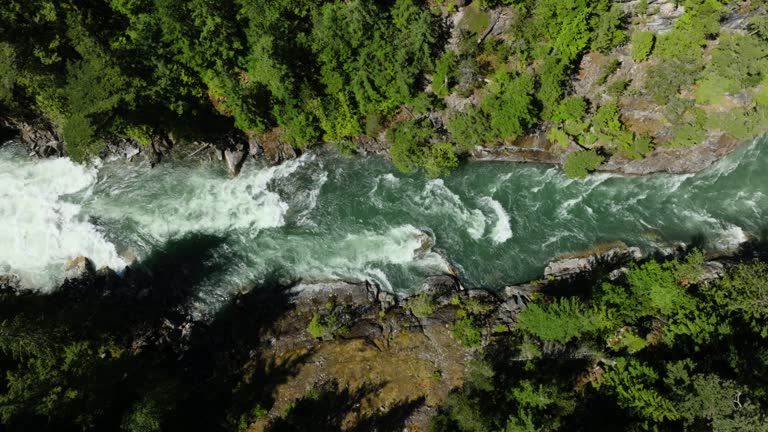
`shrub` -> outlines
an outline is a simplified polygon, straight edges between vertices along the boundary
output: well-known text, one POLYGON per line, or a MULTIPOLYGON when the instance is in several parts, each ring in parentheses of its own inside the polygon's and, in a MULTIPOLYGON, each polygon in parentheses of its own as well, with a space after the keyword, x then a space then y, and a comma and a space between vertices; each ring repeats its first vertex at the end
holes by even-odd
POLYGON ((667 147, 678 149, 683 148, 688 148, 696 145, 700 143, 705 139, 707 134, 702 124, 695 122, 687 123, 675 126, 672 131, 672 138, 667 147))
POLYGON ((482 335, 480 327, 476 323, 473 318, 467 317, 456 321, 451 325, 450 330, 454 338, 465 348, 470 348, 479 345, 482 340, 482 335))
POLYGON ((542 305, 535 303, 530 304, 527 309, 520 313, 518 324, 520 329, 533 335, 544 341, 566 343, 575 338, 605 328, 608 324, 604 317, 598 312, 583 305, 579 299, 571 297, 561 299, 549 305, 542 305))
POLYGON ((536 120, 534 113, 532 94, 534 90, 534 81, 532 75, 524 74, 512 79, 503 75, 499 82, 500 88, 499 94, 486 97, 480 105, 480 109, 486 113, 489 119, 490 129, 490 135, 497 139, 513 139, 523 134, 536 120))
POLYGON ((551 128, 547 134, 547 138, 551 141, 556 143, 563 148, 567 148, 570 142, 570 137, 562 130, 558 128, 551 128))
POLYGON ((621 62, 617 59, 612 59, 606 64, 596 82, 597 85, 602 85, 606 83, 608 78, 616 72, 621 66, 621 62))
POLYGON ((453 86, 455 77, 457 60, 456 55, 453 51, 447 51, 438 59, 432 81, 432 89, 438 97, 444 97, 448 95, 452 86, 453 86))
POLYGON ((623 95, 625 91, 629 84, 629 82, 625 79, 619 79, 614 81, 607 87, 606 91, 608 95, 612 97, 617 98, 623 95))
POLYGON ((345 323, 343 321, 337 314, 333 313, 323 316, 318 314, 314 314, 307 328, 308 331, 313 338, 327 340, 333 339, 335 335, 343 333, 348 330, 345 323))
POLYGON ((655 35, 649 31, 640 31, 635 33, 634 32, 631 42, 631 55, 634 61, 639 62, 647 60, 651 54, 655 43, 655 35))
POLYGON ((587 102, 583 97, 577 96, 572 96, 562 100, 551 120, 555 122, 580 121, 584 116, 587 109, 587 102))
POLYGON ((435 309, 435 305, 434 300, 430 294, 424 293, 420 293, 419 295, 412 297, 408 300, 408 305, 412 313, 417 317, 421 318, 429 316, 433 314, 435 309))
POLYGON ((622 22, 624 13, 620 6, 613 4, 608 10, 600 15, 592 45, 592 49, 596 51, 606 52, 612 48, 621 44, 626 40, 626 34, 622 29, 622 22))
POLYGON ((390 156, 395 167, 404 172, 410 172, 420 167, 422 164, 423 147, 431 136, 433 132, 430 128, 424 127, 414 120, 411 120, 399 123, 392 127, 387 131, 386 136, 390 146, 390 156))
POLYGON ((452 170, 458 166, 458 158, 451 143, 435 143, 423 149, 423 154, 421 164, 429 177, 437 177, 443 175, 448 175, 452 170))
POLYGON ((470 109, 466 114, 462 113, 456 114, 448 120, 447 128, 456 144, 464 151, 472 151, 475 147, 486 143, 485 137, 488 130, 488 121, 484 114, 475 109, 470 109))
POLYGON ((570 153, 563 167, 564 172, 568 177, 575 178, 586 178, 589 172, 597 168, 605 159, 604 157, 599 155, 593 150, 570 153))

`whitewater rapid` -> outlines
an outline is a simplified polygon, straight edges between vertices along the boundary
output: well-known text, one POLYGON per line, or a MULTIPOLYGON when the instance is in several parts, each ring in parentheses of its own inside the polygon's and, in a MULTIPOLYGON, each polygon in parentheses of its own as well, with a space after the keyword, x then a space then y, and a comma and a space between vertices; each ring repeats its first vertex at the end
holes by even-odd
POLYGON ((161 250, 171 253, 184 238, 203 235, 215 239, 207 252, 185 258, 193 265, 214 269, 195 286, 201 304, 215 303, 277 271, 296 278, 370 280, 393 292, 412 292, 426 275, 456 270, 466 286, 494 288, 537 277, 548 260, 562 253, 586 249, 600 242, 619 240, 648 249, 691 241, 709 249, 732 250, 766 229, 765 217, 768 210, 768 157, 765 138, 750 143, 706 170, 694 175, 655 175, 632 178, 600 173, 583 180, 567 179, 556 167, 472 161, 444 179, 428 179, 420 174, 399 174, 382 158, 349 158, 328 154, 308 154, 273 168, 249 161, 238 178, 230 179, 219 165, 175 162, 150 169, 149 164, 114 161, 83 166, 64 159, 32 160, 15 144, 0 149, 0 273, 17 273, 27 287, 49 289, 62 282, 64 265, 76 256, 88 256, 98 267, 107 266, 119 272, 127 266, 140 266, 161 250))

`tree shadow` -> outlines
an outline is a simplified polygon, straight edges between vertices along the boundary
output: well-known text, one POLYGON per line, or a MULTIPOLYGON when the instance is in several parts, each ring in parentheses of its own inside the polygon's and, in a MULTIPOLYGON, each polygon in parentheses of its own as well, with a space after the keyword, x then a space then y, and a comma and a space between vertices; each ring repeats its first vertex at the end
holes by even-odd
MULTIPOLYGON (((0 288, 0 323, 15 319, 30 336, 41 335, 38 345, 50 345, 50 350, 59 352, 73 342, 88 341, 97 347, 116 343, 120 350, 97 361, 100 367, 78 378, 74 384, 88 390, 92 406, 86 409, 97 413, 92 423, 99 430, 117 430, 125 413, 157 393, 164 405, 158 416, 164 430, 233 430, 233 424, 255 405, 271 407, 273 390, 297 371, 310 352, 277 365, 268 362, 262 354, 269 351, 268 336, 276 322, 293 309, 291 289, 295 284, 276 271, 234 296, 208 320, 195 320, 190 310, 202 286, 212 278, 231 269, 219 255, 227 239, 220 236, 194 234, 170 241, 146 258, 130 268, 122 278, 109 271, 94 272, 83 278, 69 280, 58 289, 48 293, 0 288), (157 388, 168 389, 161 396, 157 388)), ((41 430, 71 430, 78 413, 57 418, 41 419, 33 415, 18 421, 41 430)), ((0 364, 13 366, 14 360, 0 352, 0 364)), ((6 331, 0 337, 9 337, 6 331)))
POLYGON ((348 429, 345 423, 346 417, 360 407, 366 398, 382 390, 386 383, 374 384, 366 384, 356 389, 340 388, 338 381, 331 380, 312 390, 306 395, 292 404, 288 411, 283 416, 272 421, 265 429, 269 432, 297 432, 301 431, 328 432, 344 430, 357 432, 380 431, 402 431, 405 422, 413 412, 424 404, 426 398, 422 397, 408 401, 402 401, 383 412, 379 412, 357 419, 348 429))

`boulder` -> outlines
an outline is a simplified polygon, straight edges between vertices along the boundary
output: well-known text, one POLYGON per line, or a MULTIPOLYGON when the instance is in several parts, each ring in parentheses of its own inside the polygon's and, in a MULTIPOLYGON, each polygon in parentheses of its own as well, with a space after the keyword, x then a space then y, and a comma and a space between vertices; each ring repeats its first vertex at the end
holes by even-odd
POLYGON ((107 141, 107 151, 109 156, 113 159, 125 159, 130 160, 141 153, 141 145, 133 140, 118 137, 114 137, 107 141))
POLYGON ((690 281, 700 284, 706 284, 714 280, 718 280, 722 277, 725 272, 725 268, 724 264, 718 261, 709 261, 702 264, 702 272, 699 276, 696 281, 690 281))
POLYGON ((292 296, 291 301, 296 304, 300 308, 307 309, 321 306, 327 303, 329 299, 333 299, 336 304, 343 305, 356 305, 365 306, 374 304, 377 300, 379 294, 379 290, 377 286, 370 282, 325 281, 323 282, 302 282, 292 288, 289 292, 292 296))
POLYGON ((239 175, 241 169, 246 159, 248 154, 242 150, 237 150, 227 149, 223 152, 228 172, 233 176, 239 175))
POLYGON ((96 272, 95 267, 92 261, 86 257, 80 256, 71 260, 64 266, 65 278, 68 280, 83 279, 95 276, 96 272))
POLYGON ((427 277, 424 281, 419 292, 430 294, 434 297, 451 297, 460 291, 460 286, 458 280, 454 276, 448 275, 436 275, 427 277))
POLYGON ((580 274, 593 272, 599 269, 621 265, 627 262, 641 259, 643 256, 642 251, 636 247, 627 247, 623 245, 618 245, 605 250, 594 253, 587 253, 561 257, 550 262, 545 269, 544 274, 545 278, 553 278, 560 279, 579 275, 580 274))
POLYGON ((21 140, 33 154, 39 157, 58 157, 64 155, 64 143, 57 133, 52 125, 46 122, 39 124, 34 124, 22 121, 12 121, 12 126, 17 129, 21 140))

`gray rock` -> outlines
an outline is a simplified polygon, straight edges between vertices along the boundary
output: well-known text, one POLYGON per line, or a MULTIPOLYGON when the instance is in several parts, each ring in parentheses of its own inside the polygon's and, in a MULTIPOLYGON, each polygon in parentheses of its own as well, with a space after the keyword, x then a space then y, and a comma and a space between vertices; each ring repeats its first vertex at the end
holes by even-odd
POLYGON ((289 291, 292 296, 292 302, 301 308, 311 308, 323 305, 332 298, 336 304, 343 305, 370 305, 376 301, 379 293, 376 286, 368 282, 327 281, 323 282, 301 282, 289 291))
POLYGON ((460 291, 460 286, 457 279, 453 276, 449 275, 437 275, 433 276, 430 276, 425 279, 419 292, 430 294, 435 297, 449 297, 460 291))
POLYGON ((248 146, 249 154, 255 158, 257 158, 262 155, 263 155, 264 151, 261 145, 256 138, 250 137, 248 140, 248 146))
POLYGON ((226 164, 228 172, 233 176, 239 175, 241 169, 246 159, 248 154, 244 151, 240 150, 236 150, 226 149, 224 152, 224 157, 226 164))
POLYGON ((579 256, 567 257, 554 260, 547 265, 544 272, 544 276, 548 278, 564 278, 594 271, 601 267, 606 266, 620 265, 629 261, 641 259, 643 255, 640 249, 635 247, 617 246, 596 254, 587 254, 579 256))
POLYGON ((141 153, 141 145, 135 141, 117 137, 108 140, 106 147, 107 151, 107 157, 114 159, 125 159, 130 160, 141 153))
POLYGON ((725 271, 725 267, 722 262, 714 261, 708 261, 703 264, 702 268, 702 272, 699 276, 696 281, 690 281, 701 284, 706 284, 712 281, 720 279, 723 275, 725 271))
POLYGON ((65 278, 68 280, 89 278, 94 276, 96 272, 93 262, 85 256, 79 256, 70 261, 64 266, 65 278))

